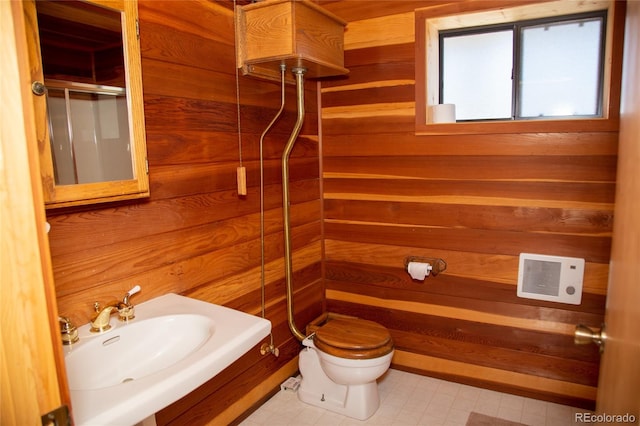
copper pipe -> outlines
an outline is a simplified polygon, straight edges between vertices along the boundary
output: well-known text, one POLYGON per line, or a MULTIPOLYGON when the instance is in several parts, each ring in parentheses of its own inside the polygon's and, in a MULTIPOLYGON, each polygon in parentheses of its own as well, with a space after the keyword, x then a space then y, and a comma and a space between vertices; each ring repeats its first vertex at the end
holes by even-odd
POLYGON ((289 183, 289 165, 288 160, 304 121, 304 78, 305 68, 295 68, 291 70, 295 74, 296 83, 297 105, 297 119, 291 134, 283 152, 282 159, 283 213, 285 250, 284 255, 287 308, 287 314, 289 327, 292 333, 299 341, 303 341, 307 337, 297 327, 294 319, 292 258, 290 214, 289 183))

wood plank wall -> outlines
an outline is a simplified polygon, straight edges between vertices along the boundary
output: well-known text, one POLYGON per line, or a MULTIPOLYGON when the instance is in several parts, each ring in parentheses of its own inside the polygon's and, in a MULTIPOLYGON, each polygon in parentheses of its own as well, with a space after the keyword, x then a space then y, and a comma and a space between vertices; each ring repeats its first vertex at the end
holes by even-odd
POLYGON ((322 83, 321 102, 325 265, 327 310, 354 315, 378 321, 390 329, 397 347, 392 367, 559 402, 592 407, 597 384, 599 355, 594 345, 575 347, 572 335, 575 324, 582 323, 598 329, 603 319, 607 281, 616 169, 617 131, 579 131, 547 133, 543 123, 535 133, 491 133, 462 135, 415 136, 415 8, 445 3, 424 1, 368 2, 365 9, 354 2, 321 1, 321 5, 349 22, 346 34, 345 66, 351 70, 347 78, 322 83), (579 306, 516 298, 518 255, 523 252, 586 258, 583 301, 579 306), (447 272, 422 282, 412 281, 404 269, 404 258, 411 255, 443 258, 448 264, 447 272))
MULTIPOLYGON (((59 311, 81 325, 89 321, 94 301, 107 301, 122 297, 133 285, 140 284, 143 291, 132 298, 134 305, 170 291, 261 315, 261 275, 259 169, 259 137, 280 106, 280 85, 240 76, 242 147, 242 163, 247 169, 248 195, 239 198, 236 188, 236 168, 239 164, 232 1, 143 1, 139 4, 144 100, 151 187, 151 197, 147 200, 73 210, 49 212, 51 250, 59 311)), ((295 88, 288 87, 285 114, 265 140, 265 284, 266 318, 272 321, 274 342, 280 349, 280 357, 261 356, 257 347, 204 386, 156 415, 158 424, 228 424, 269 394, 297 368, 298 344, 287 327, 284 281, 280 155, 296 118, 295 88)), ((302 327, 322 312, 320 185, 316 83, 306 84, 306 120, 291 156, 293 261, 298 323, 302 327)))

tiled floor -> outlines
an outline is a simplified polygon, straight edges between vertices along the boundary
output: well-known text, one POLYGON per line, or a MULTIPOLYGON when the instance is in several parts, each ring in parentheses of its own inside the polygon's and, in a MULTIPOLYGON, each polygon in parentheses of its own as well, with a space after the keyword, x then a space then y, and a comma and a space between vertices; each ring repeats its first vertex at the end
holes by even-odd
POLYGON ((291 391, 281 391, 248 417, 240 426, 321 425, 333 426, 340 425, 393 425, 402 426, 417 425, 424 426, 439 425, 464 426, 470 412, 476 412, 534 426, 554 426, 573 425, 574 413, 586 411, 581 409, 454 383, 391 369, 379 382, 381 405, 377 412, 366 421, 359 421, 312 406, 299 401, 296 394, 291 391))

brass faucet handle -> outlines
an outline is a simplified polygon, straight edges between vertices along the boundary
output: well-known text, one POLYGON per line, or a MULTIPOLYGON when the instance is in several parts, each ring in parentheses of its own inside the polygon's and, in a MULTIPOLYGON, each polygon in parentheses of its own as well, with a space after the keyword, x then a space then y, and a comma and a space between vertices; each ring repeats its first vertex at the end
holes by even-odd
POLYGON ((139 292, 141 289, 139 285, 137 285, 126 293, 124 297, 122 302, 118 305, 119 320, 122 321, 127 322, 135 318, 134 310, 134 306, 130 302, 130 297, 139 292))
POLYGON ((127 305, 123 304, 118 309, 118 318, 120 321, 127 322, 134 319, 135 317, 134 307, 131 305, 127 305))
POLYGON ((129 301, 130 297, 137 293, 141 290, 141 286, 137 285, 130 290, 126 293, 123 299, 123 304, 127 306, 131 307, 131 305, 129 301))
POLYGON ((69 318, 65 317, 59 316, 60 328, 61 337, 63 345, 70 345, 77 342, 79 339, 77 327, 73 324, 69 318))

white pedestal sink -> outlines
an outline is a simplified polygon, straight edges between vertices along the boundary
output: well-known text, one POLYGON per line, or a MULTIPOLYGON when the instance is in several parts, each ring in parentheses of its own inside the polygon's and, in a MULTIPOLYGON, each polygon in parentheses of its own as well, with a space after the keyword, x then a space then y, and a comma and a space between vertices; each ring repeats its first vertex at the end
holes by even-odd
POLYGON ((112 329, 100 334, 90 333, 88 324, 78 328, 80 341, 65 349, 65 360, 71 393, 72 413, 75 425, 133 425, 181 398, 213 377, 243 355, 270 333, 271 325, 268 320, 227 308, 174 294, 167 294, 135 306, 135 319, 128 323, 122 323, 114 316, 111 321, 112 329))

